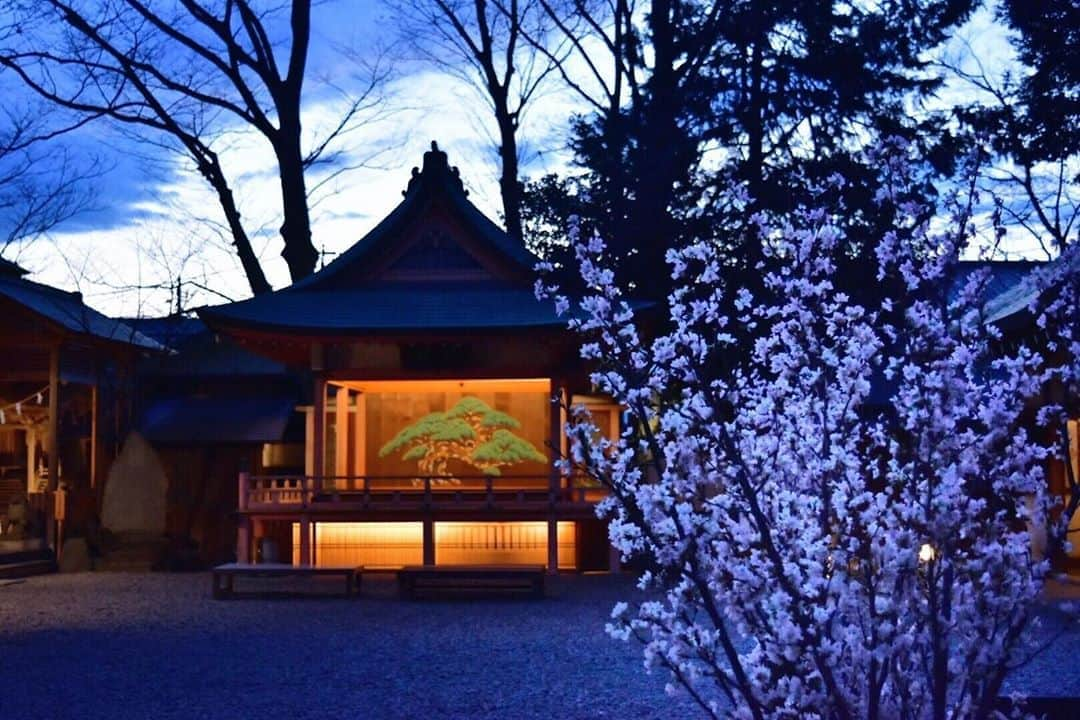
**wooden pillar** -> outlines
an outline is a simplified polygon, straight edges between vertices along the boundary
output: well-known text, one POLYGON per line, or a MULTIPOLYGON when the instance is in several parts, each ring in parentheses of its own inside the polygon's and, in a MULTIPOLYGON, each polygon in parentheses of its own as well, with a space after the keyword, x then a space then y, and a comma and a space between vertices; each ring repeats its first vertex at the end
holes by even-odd
MULTIPOLYGON (((59 390, 59 345, 51 347, 50 356, 48 404, 49 402, 48 433, 48 478, 47 491, 55 491, 58 486, 59 460, 58 450, 59 390)), ((51 513, 47 510, 45 514, 46 518, 46 539, 47 545, 57 551, 56 525, 51 513)), ((47 502, 46 507, 51 507, 47 502)))
POLYGON ((556 518, 552 517, 548 519, 547 546, 548 552, 547 571, 550 576, 558 573, 558 524, 556 518))
POLYGON ((312 531, 310 517, 306 512, 300 516, 300 542, 299 565, 312 565, 312 531))
POLYGON ((241 471, 238 475, 237 492, 237 506, 238 514, 236 548, 236 562, 241 563, 247 563, 251 561, 251 523, 246 511, 248 505, 249 473, 241 471))
POLYGON ((320 478, 325 475, 325 452, 326 442, 325 438, 326 412, 326 380, 317 374, 314 383, 313 434, 310 441, 313 445, 312 474, 315 478, 320 478))
POLYGON ((49 407, 48 430, 48 490, 55 490, 58 483, 59 461, 58 449, 59 391, 59 346, 54 346, 50 352, 49 387, 48 396, 49 407))
POLYGON ((434 566, 436 561, 435 554, 434 532, 433 520, 430 514, 424 516, 423 525, 423 564, 426 566, 434 566))
POLYGON ((305 467, 304 474, 309 477, 315 475, 314 466, 315 447, 314 442, 315 433, 314 414, 314 408, 305 408, 305 467))
POLYGON ((563 399, 563 389, 560 382, 553 378, 550 383, 549 422, 549 443, 551 458, 549 473, 549 496, 553 502, 558 498, 561 484, 561 474, 557 463, 562 446, 562 440, 561 407, 563 399))
POLYGON ((349 419, 350 411, 349 402, 351 393, 347 387, 338 385, 335 400, 335 476, 346 477, 350 475, 350 464, 349 447, 350 425, 349 419))
POLYGON ((363 476, 367 475, 366 464, 366 397, 364 392, 356 392, 355 415, 353 425, 354 446, 353 473, 357 476, 363 476))
POLYGON ((91 413, 89 473, 90 485, 91 489, 95 489, 97 485, 99 448, 98 443, 99 406, 98 393, 98 385, 96 381, 91 388, 91 413))
POLYGON ((236 559, 238 563, 250 563, 251 559, 251 538, 250 519, 245 515, 239 518, 237 528, 237 536, 236 559))
POLYGON ((37 432, 32 429, 28 429, 25 434, 27 447, 27 493, 37 492, 38 488, 37 464, 38 460, 37 451, 37 432))

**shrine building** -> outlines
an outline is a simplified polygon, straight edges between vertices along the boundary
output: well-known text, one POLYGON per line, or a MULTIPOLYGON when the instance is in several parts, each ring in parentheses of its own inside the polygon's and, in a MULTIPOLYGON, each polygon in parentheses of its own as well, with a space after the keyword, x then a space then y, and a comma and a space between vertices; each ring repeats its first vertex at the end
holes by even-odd
POLYGON ((403 201, 365 237, 313 275, 273 293, 199 311, 200 318, 218 335, 303 377, 302 443, 266 443, 257 465, 237 477, 236 559, 241 562, 275 558, 297 564, 387 566, 422 564, 545 564, 549 571, 610 569, 607 529, 594 512, 606 491, 582 478, 564 476, 555 461, 566 451, 566 403, 585 403, 613 436, 618 433, 619 409, 606 398, 590 395, 586 370, 579 359, 577 340, 551 305, 533 294, 536 257, 471 204, 457 171, 434 143, 405 189, 403 201))

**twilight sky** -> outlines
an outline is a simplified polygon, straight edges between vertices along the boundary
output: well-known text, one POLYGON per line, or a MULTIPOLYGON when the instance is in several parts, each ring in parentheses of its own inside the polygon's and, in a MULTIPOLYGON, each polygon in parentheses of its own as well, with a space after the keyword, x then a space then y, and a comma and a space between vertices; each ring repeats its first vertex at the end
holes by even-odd
MULTIPOLYGON (((184 159, 127 137, 99 122, 64 140, 71 152, 99 156, 108 170, 94 182, 95 207, 52 232, 49 237, 8 250, 5 255, 32 271, 31 279, 82 291, 88 303, 113 316, 151 316, 175 310, 175 293, 168 288, 181 278, 184 309, 248 296, 247 285, 226 237, 216 229, 222 220, 215 197, 184 159)), ((365 164, 326 183, 313 197, 312 215, 314 244, 331 258, 356 241, 399 202, 410 174, 433 139, 449 154, 450 163, 459 166, 472 200, 495 221, 499 218, 498 169, 492 139, 493 128, 482 98, 471 88, 444 73, 408 59, 408 49, 398 48, 393 61, 396 78, 387 89, 387 103, 342 143, 347 164, 365 164)), ((393 34, 395 19, 374 0, 337 0, 315 4, 304 126, 313 132, 336 121, 343 100, 331 87, 351 90, 360 82, 356 59, 370 60, 393 34), (346 56, 336 48, 350 48, 346 56)), ((248 226, 260 228, 252 238, 270 282, 278 289, 288 284, 288 272, 280 254, 278 190, 272 157, 260 136, 237 131, 222 158, 248 226)), ((523 174, 533 177, 566 166, 566 121, 578 107, 553 83, 549 92, 533 105, 523 123, 523 174)), ((969 43, 984 62, 1004 66, 1011 57, 1003 33, 986 11, 980 11, 943 52, 955 58, 966 54, 969 43)), ((26 93, 0 74, 0 90, 17 99, 26 93)), ((947 103, 959 90, 949 88, 939 100, 947 103)), ((309 175, 309 189, 326 175, 309 175)))

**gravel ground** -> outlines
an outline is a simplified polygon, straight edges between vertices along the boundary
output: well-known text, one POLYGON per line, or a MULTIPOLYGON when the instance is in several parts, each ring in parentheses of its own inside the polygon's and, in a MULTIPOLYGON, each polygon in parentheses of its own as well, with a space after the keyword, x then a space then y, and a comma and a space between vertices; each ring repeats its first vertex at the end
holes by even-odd
MULTIPOLYGON (((639 647, 610 640, 602 628, 613 603, 634 593, 630 579, 606 576, 554 578, 546 601, 399 601, 390 582, 365 582, 363 599, 211 601, 208 575, 126 574, 47 575, 19 581, 0 581, 0 719, 107 720, 190 718, 230 720, 255 717, 336 719, 459 718, 495 719, 564 718, 675 719, 702 717, 688 699, 665 697, 663 678, 642 672, 639 647)), ((1080 697, 1080 629, 1048 601, 1043 611, 1046 635, 1057 639, 1036 661, 1018 671, 1010 685, 1031 695, 1080 697)))
POLYGON ((19 581, 0 581, 0 719, 107 720, 186 718, 316 718, 320 719, 493 718, 700 718, 689 700, 664 696, 664 678, 643 673, 639 647, 611 640, 602 629, 612 605, 633 592, 630 579, 594 576, 556 578, 549 585, 549 597, 542 601, 400 601, 393 597, 390 582, 366 583, 361 600, 330 599, 213 601, 208 575, 128 574, 47 575, 19 581))

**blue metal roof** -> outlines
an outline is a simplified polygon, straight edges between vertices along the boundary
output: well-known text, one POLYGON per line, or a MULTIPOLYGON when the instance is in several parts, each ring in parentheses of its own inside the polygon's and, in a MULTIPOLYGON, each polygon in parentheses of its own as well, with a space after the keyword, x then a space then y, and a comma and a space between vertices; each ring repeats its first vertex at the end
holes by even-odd
POLYGON ((974 272, 985 269, 989 269, 990 274, 983 296, 985 300, 984 305, 987 322, 996 324, 1011 319, 1016 319, 1027 312, 1030 305, 1037 297, 1038 291, 1031 279, 1032 272, 1048 263, 1041 261, 1022 260, 1024 261, 968 261, 959 264, 957 276, 954 281, 953 292, 958 292, 964 281, 974 272))
POLYGON ((299 333, 361 334, 372 331, 457 330, 556 326, 565 327, 567 319, 556 314, 553 303, 538 301, 530 289, 499 286, 484 287, 419 284, 396 284, 340 290, 274 293, 227 305, 202 310, 201 314, 211 322, 238 323, 246 326, 289 330, 299 333))
POLYGON ((530 283, 537 258, 480 212, 468 199, 456 168, 450 168, 445 154, 434 144, 424 156, 423 171, 415 169, 402 202, 362 239, 321 270, 285 289, 238 302, 199 310, 199 315, 211 326, 229 328, 239 325, 301 335, 332 334, 343 335, 398 331, 444 331, 551 326, 565 326, 566 320, 555 315, 553 303, 537 301, 530 283), (471 240, 482 245, 485 253, 507 270, 503 276, 481 280, 423 278, 389 282, 369 274, 366 266, 393 251, 411 226, 435 208, 452 211, 471 240))
POLYGON ((156 355, 142 361, 140 368, 146 375, 184 377, 235 377, 250 376, 269 377, 286 375, 287 371, 282 364, 241 347, 229 338, 217 335, 199 318, 170 316, 161 318, 141 318, 124 320, 136 329, 175 351, 168 355, 156 355))
POLYGON ((264 392, 257 395, 244 397, 215 395, 209 396, 162 398, 153 403, 143 414, 138 425, 140 432, 151 442, 164 445, 237 444, 276 442, 281 440, 297 400, 295 394, 264 392))
POLYGON ((12 275, 0 275, 0 295, 25 307, 70 332, 87 335, 98 339, 127 344, 145 349, 162 351, 168 348, 121 321, 108 317, 86 305, 79 293, 67 292, 50 286, 37 283, 12 275))

